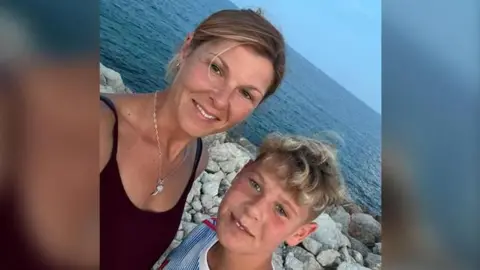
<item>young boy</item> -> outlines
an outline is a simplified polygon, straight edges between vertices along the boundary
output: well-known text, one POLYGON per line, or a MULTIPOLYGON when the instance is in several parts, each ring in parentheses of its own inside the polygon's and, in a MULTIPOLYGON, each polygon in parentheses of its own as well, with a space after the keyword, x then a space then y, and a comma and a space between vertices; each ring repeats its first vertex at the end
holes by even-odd
POLYGON ((177 248, 172 251, 158 269, 167 270, 189 269, 204 270, 257 270, 273 270, 272 259, 273 253, 282 242, 295 246, 317 229, 317 224, 312 221, 327 207, 343 200, 341 175, 338 169, 334 150, 327 144, 303 137, 270 135, 261 145, 257 159, 248 163, 237 175, 222 201, 220 205, 217 217, 206 220, 192 231, 177 248))

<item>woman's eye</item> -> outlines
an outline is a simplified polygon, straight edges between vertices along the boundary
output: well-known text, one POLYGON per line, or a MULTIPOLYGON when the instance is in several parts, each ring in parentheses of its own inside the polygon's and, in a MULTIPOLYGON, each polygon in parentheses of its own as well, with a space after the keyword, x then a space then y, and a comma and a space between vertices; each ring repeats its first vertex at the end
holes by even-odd
POLYGON ((276 208, 277 213, 281 215, 282 216, 287 217, 287 214, 283 207, 281 205, 277 205, 276 208))
POLYGON ((252 188, 253 188, 258 192, 262 191, 261 190, 261 188, 259 184, 253 180, 251 179, 249 179, 249 183, 252 188))
POLYGON ((221 68, 220 70, 219 66, 213 63, 209 65, 211 66, 210 67, 213 72, 218 75, 222 75, 221 68))
POLYGON ((241 92, 242 95, 246 98, 250 100, 254 99, 253 98, 249 91, 245 89, 242 89, 241 92))

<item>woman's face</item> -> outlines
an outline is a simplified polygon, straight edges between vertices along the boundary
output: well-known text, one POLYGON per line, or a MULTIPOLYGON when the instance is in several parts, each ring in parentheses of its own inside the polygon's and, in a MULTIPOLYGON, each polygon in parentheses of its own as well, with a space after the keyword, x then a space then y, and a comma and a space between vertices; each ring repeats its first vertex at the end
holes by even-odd
POLYGON ((172 86, 176 93, 175 100, 177 104, 179 121, 183 130, 193 137, 199 137, 227 130, 246 119, 259 104, 265 95, 273 79, 274 72, 272 63, 266 58, 258 54, 250 47, 229 41, 207 43, 186 54, 187 48, 182 50, 179 70, 172 86))

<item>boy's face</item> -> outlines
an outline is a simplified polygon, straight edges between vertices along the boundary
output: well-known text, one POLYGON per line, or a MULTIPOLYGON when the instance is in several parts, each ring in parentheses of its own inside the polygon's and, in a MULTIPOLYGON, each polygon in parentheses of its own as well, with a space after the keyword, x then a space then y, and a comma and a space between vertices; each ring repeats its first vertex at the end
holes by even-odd
POLYGON ((305 206, 298 206, 292 194, 285 189, 284 181, 278 178, 271 166, 266 166, 264 161, 248 163, 238 174, 221 203, 218 214, 217 232, 220 243, 230 251, 246 254, 271 254, 284 241, 291 246, 299 243, 317 228, 315 223, 307 223, 309 208, 305 206))

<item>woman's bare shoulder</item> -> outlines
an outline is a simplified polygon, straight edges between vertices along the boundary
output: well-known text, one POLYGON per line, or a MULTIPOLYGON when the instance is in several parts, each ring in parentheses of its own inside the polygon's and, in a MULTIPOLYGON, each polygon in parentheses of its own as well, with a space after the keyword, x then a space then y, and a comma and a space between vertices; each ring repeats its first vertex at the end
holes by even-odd
MULTIPOLYGON (((113 144, 113 129, 114 125, 117 120, 114 111, 104 101, 100 100, 100 105, 99 142, 99 167, 100 173, 106 165, 109 159, 113 144)), ((103 95, 107 98, 114 104, 114 99, 109 95, 103 95)))

